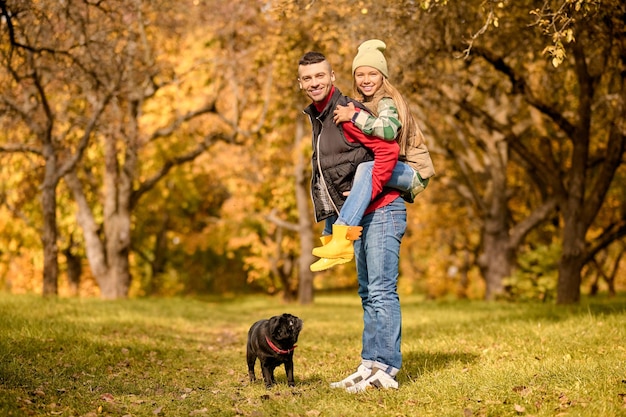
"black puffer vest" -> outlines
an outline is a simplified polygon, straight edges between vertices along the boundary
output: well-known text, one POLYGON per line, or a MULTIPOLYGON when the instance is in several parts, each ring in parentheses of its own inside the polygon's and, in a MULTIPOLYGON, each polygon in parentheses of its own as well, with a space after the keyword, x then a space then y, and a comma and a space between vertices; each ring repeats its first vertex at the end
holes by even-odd
POLYGON ((312 167, 311 194, 314 207, 316 221, 318 222, 338 213, 347 197, 342 194, 351 189, 354 176, 357 166, 362 162, 374 160, 373 153, 360 143, 352 143, 346 139, 342 128, 333 122, 333 111, 337 105, 346 105, 350 101, 357 107, 368 111, 362 104, 345 96, 335 87, 334 93, 323 111, 320 114, 312 103, 304 111, 310 118, 313 133, 312 140, 312 167))

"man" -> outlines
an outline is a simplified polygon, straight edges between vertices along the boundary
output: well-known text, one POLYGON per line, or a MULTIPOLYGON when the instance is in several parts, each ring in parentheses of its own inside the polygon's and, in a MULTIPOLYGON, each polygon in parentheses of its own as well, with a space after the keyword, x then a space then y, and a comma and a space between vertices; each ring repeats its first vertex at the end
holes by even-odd
MULTIPOLYGON (((344 238, 355 241, 354 245, 360 296, 362 301, 364 326, 362 338, 361 362, 356 371, 342 380, 331 384, 332 388, 343 388, 350 392, 361 392, 371 387, 396 389, 398 384, 395 378, 402 364, 402 357, 400 349, 401 335, 401 315, 397 287, 400 243, 406 228, 406 208, 398 190, 383 188, 390 177, 399 155, 399 147, 395 141, 384 141, 363 133, 350 122, 334 124, 333 113, 338 104, 344 106, 348 103, 367 111, 363 105, 343 95, 334 85, 335 75, 328 61, 319 52, 308 52, 299 60, 298 75, 299 86, 313 102, 304 111, 310 118, 313 134, 312 174, 311 189, 316 222, 338 214, 349 190, 358 164, 365 161, 374 160, 372 179, 374 197, 366 211, 360 226, 347 228, 344 238)), ((330 232, 325 229, 324 236, 330 232)))

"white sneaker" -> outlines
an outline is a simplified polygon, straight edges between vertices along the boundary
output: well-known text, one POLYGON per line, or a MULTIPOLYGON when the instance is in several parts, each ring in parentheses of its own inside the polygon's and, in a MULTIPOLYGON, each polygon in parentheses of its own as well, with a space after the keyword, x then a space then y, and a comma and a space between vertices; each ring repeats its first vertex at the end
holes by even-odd
POLYGON ((330 388, 345 388, 352 387, 368 378, 371 375, 372 371, 371 369, 366 367, 362 364, 357 368, 357 371, 344 379, 338 382, 334 382, 330 384, 330 388))
POLYGON ((354 385, 349 387, 346 387, 346 391, 350 393, 357 393, 362 392, 370 388, 389 389, 398 389, 398 383, 394 377, 383 371, 375 367, 370 376, 354 385))

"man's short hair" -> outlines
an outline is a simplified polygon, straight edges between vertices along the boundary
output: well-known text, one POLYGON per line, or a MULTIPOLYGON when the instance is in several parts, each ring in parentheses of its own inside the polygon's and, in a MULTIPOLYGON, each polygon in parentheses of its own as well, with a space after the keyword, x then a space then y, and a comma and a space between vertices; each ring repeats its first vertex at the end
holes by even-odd
POLYGON ((315 64, 322 62, 326 60, 326 57, 321 53, 313 51, 309 51, 300 59, 299 64, 300 65, 305 66, 315 64))

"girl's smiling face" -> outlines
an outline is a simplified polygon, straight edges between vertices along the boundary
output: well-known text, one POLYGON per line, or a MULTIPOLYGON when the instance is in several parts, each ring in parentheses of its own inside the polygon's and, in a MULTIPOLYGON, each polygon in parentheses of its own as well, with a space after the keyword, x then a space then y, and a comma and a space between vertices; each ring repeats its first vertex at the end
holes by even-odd
POLYGON ((383 74, 378 70, 372 67, 366 66, 361 66, 356 69, 354 75, 355 84, 364 97, 371 98, 381 87, 383 83, 383 74))

